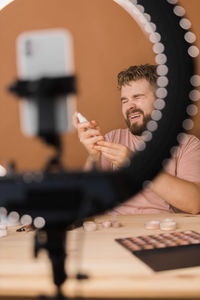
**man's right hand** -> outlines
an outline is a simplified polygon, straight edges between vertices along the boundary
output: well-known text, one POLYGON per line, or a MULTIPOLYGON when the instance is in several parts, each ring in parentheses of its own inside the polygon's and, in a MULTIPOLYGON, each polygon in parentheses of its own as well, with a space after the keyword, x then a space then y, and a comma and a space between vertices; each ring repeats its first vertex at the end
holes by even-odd
POLYGON ((76 128, 78 132, 78 136, 81 143, 83 144, 87 151, 91 159, 95 161, 98 160, 99 160, 101 154, 100 151, 94 149, 94 145, 95 146, 97 142, 104 140, 104 138, 100 131, 100 127, 98 126, 97 122, 93 120, 94 121, 80 123, 77 116, 78 113, 76 112, 73 116, 73 124, 75 128, 76 128))

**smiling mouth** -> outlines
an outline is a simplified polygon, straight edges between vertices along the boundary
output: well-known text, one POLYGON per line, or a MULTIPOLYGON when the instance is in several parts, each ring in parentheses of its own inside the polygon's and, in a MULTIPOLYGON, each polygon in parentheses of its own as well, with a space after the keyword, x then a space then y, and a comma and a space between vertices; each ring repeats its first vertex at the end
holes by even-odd
POLYGON ((137 121, 141 116, 141 114, 139 113, 132 113, 129 115, 129 119, 132 121, 137 121))

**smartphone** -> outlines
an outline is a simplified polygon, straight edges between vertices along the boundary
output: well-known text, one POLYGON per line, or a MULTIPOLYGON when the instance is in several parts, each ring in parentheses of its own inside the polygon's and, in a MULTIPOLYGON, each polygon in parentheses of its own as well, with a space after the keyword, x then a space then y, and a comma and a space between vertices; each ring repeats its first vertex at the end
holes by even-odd
MULTIPOLYGON (((50 29, 46 30, 38 30, 25 32, 19 35, 16 42, 17 54, 17 68, 19 79, 24 80, 37 80, 43 77, 57 77, 74 75, 73 41, 70 32, 65 29, 50 29)), ((74 94, 69 94, 65 97, 63 96, 49 102, 45 110, 45 114, 42 118, 43 130, 50 131, 55 130, 56 133, 61 133, 65 131, 70 131, 74 130, 72 123, 72 117, 76 109, 76 98, 74 94), (53 120, 50 119, 53 110, 53 120), (54 107, 50 107, 52 102, 54 107)), ((41 129, 41 125, 39 121, 40 115, 38 102, 33 98, 29 99, 23 99, 20 102, 20 121, 22 130, 25 135, 33 136, 38 134, 41 129)))

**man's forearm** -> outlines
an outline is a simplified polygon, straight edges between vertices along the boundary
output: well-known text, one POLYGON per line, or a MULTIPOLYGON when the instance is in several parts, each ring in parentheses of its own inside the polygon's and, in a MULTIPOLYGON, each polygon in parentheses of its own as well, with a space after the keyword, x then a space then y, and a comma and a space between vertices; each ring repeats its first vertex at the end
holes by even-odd
POLYGON ((153 192, 154 192, 163 199, 173 206, 185 212, 196 214, 200 212, 200 183, 195 183, 184 180, 173 176, 163 172, 161 172, 153 181, 150 187, 153 192))

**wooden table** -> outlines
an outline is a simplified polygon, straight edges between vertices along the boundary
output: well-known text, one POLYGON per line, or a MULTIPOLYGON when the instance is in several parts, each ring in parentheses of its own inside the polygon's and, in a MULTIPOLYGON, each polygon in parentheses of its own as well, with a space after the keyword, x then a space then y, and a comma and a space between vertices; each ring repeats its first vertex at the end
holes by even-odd
MULTIPOLYGON (((133 298, 157 299, 176 298, 185 299, 200 298, 200 267, 189 268, 158 272, 155 272, 145 264, 116 242, 113 239, 133 236, 160 233, 160 230, 145 230, 144 223, 148 220, 161 220, 168 217, 173 217, 177 223, 177 230, 179 231, 191 229, 200 232, 200 216, 194 216, 186 214, 178 214, 174 215, 150 215, 118 216, 117 219, 121 221, 123 226, 119 228, 102 229, 100 223, 96 232, 90 232, 84 233, 82 227, 68 232, 68 241, 67 245, 68 257, 66 263, 66 267, 69 277, 63 286, 64 295, 72 297, 81 296, 85 298, 111 298, 116 299, 133 298), (78 281, 74 278, 78 272, 86 273, 90 278, 86 280, 78 281)), ((33 256, 33 240, 34 232, 16 232, 16 228, 9 228, 8 236, 0 239, 0 297, 11 296, 24 296, 34 297, 42 294, 49 295, 53 295, 55 291, 51 276, 51 266, 45 251, 42 251, 36 260, 33 256)), ((95 222, 99 223, 109 218, 108 216, 95 217, 95 222)))

